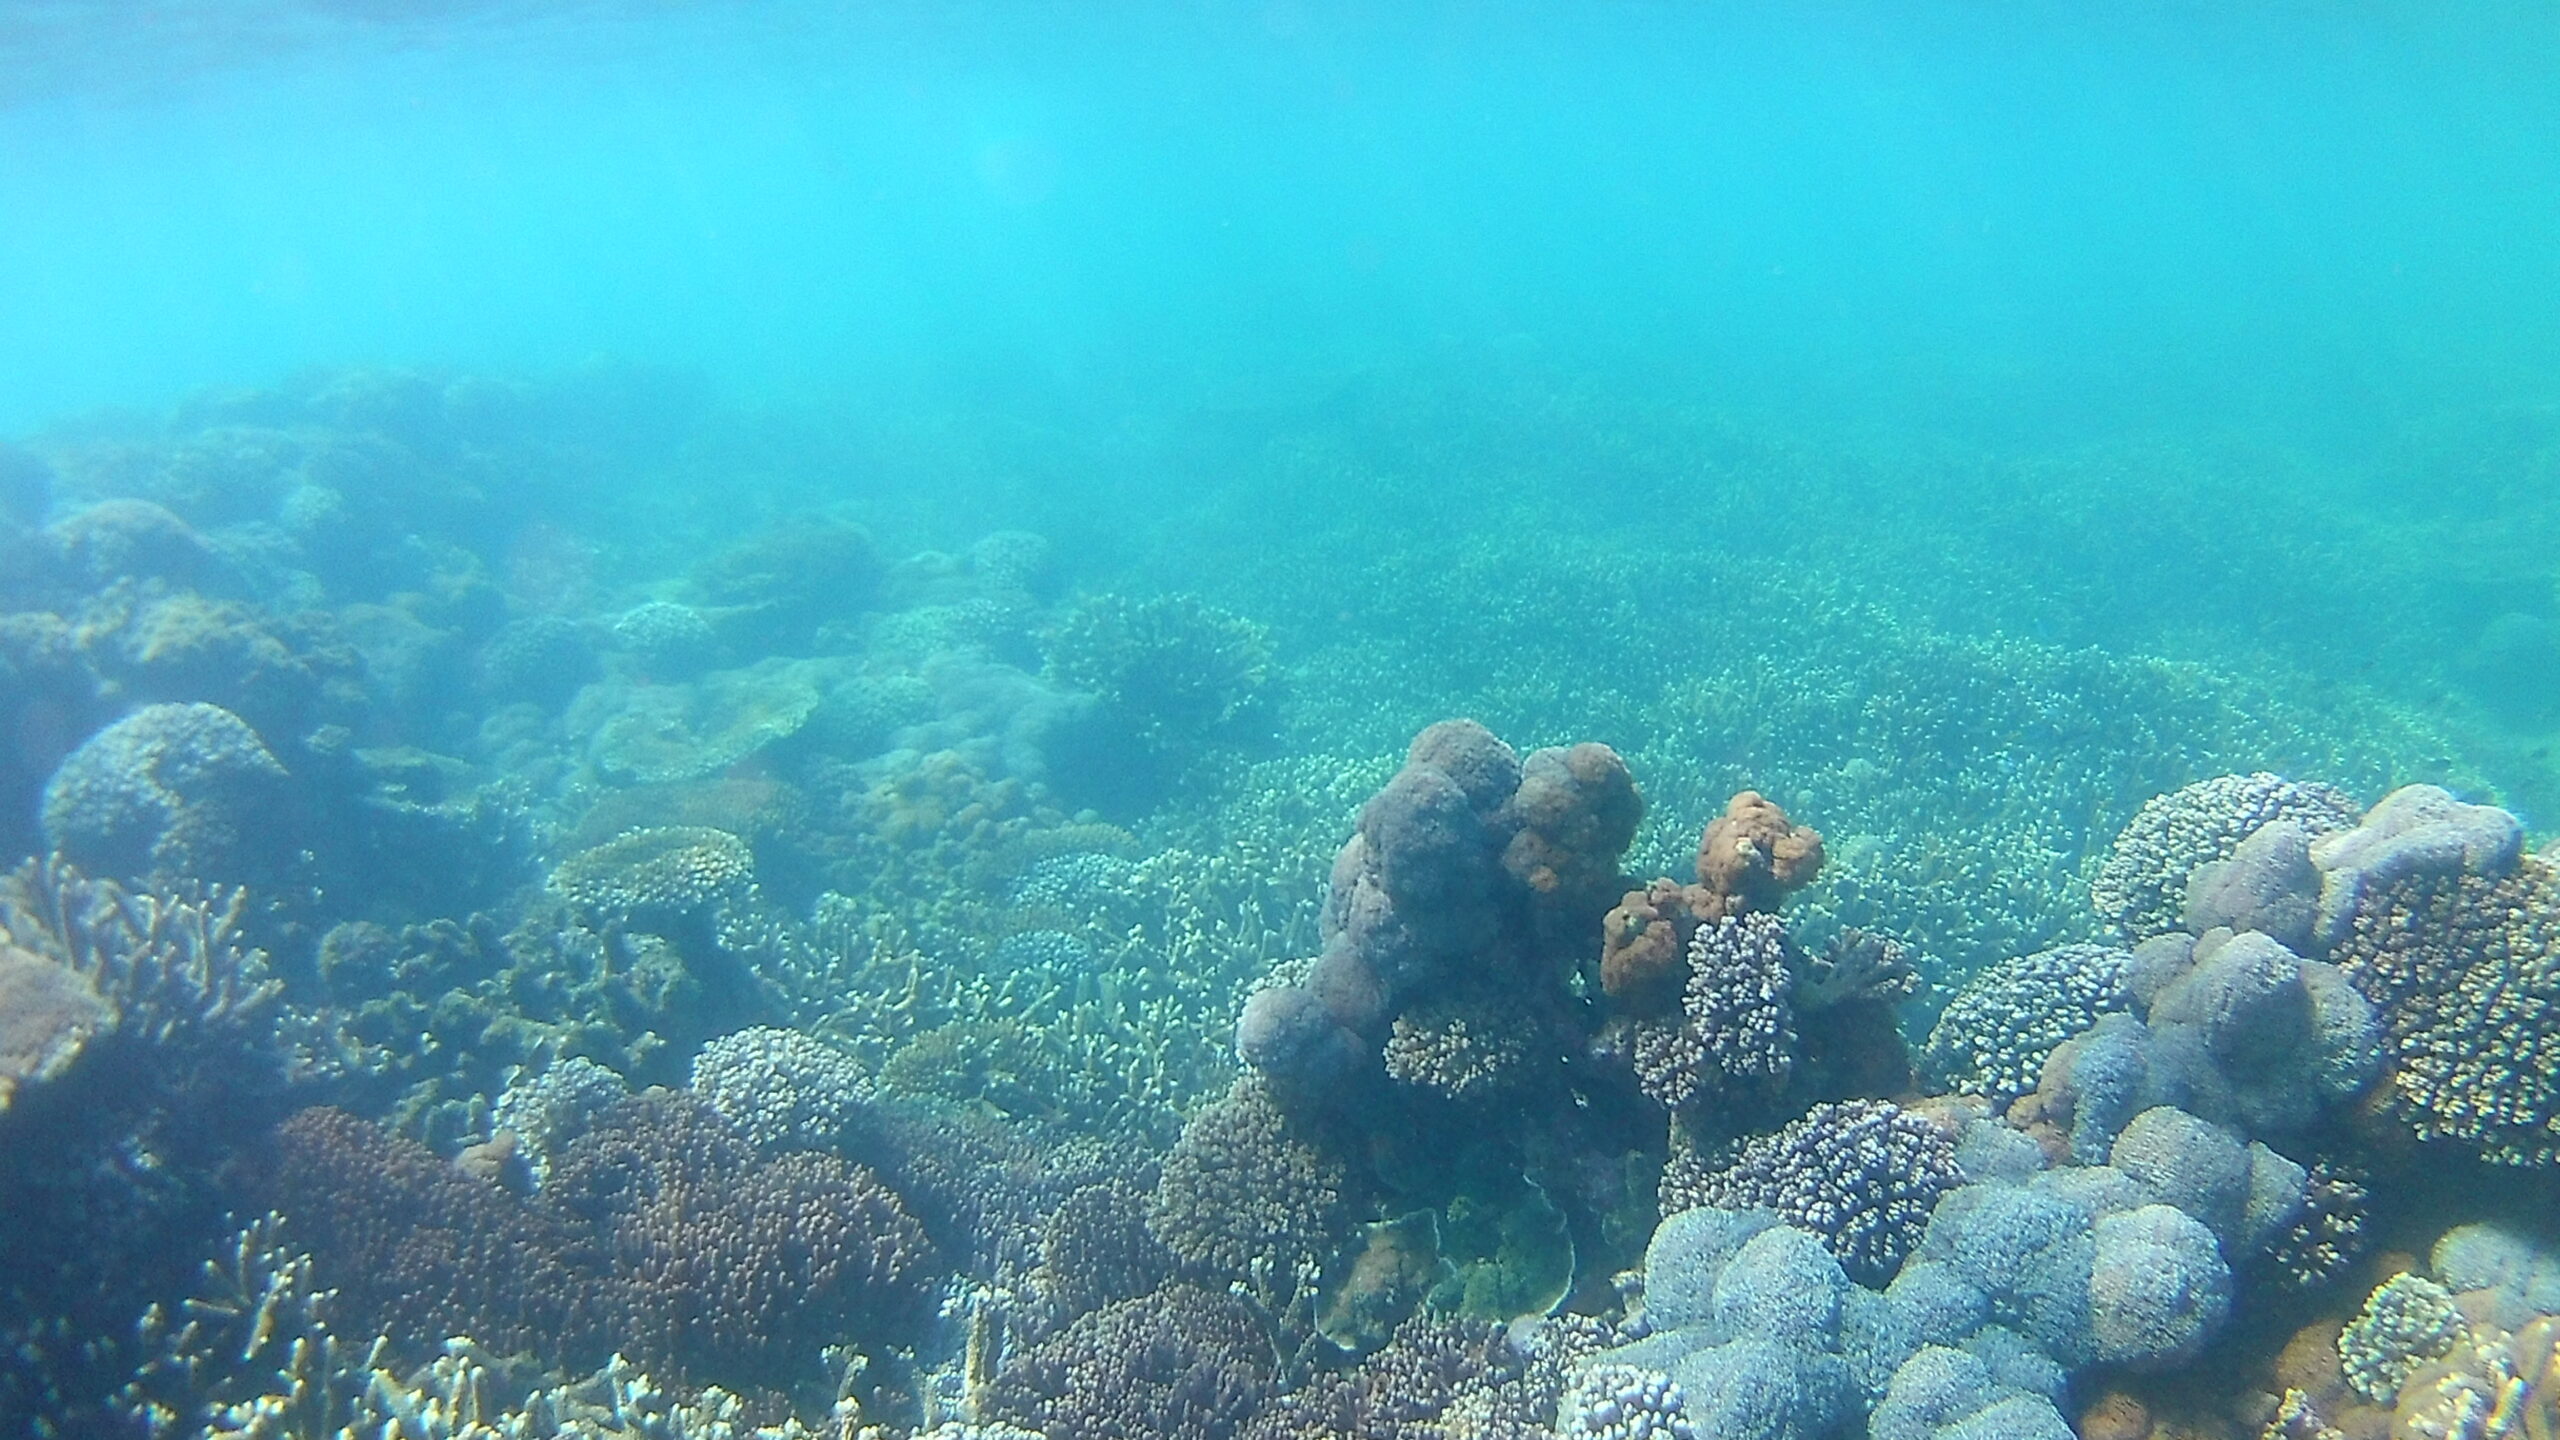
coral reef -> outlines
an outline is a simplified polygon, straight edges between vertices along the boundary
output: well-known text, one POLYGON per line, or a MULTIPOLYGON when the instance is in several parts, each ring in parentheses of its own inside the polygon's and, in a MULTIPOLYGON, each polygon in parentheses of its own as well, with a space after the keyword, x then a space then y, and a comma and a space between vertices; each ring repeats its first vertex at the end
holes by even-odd
POLYGON ((1773 1213, 1785 1223, 1818 1236, 1854 1281, 1884 1285, 1919 1242, 1938 1198, 1961 1183, 1953 1136, 1938 1123, 1885 1101, 1852 1101, 1818 1106, 1777 1131, 1745 1142, 1730 1165, 1674 1187, 1678 1166, 1665 1179, 1664 1211, 1674 1213, 1697 1206, 1773 1213))
MULTIPOLYGON (((735 457, 632 439, 680 400, 372 373, 196 401, 148 433, 100 420, 0 457, 0 840, 58 849, 116 885, 44 861, 0 885, 1 1410, 174 1433, 632 1436, 1283 1437, 2059 1440, 2068 1402, 2094 1436, 2186 1435, 2197 1392, 2234 1432, 2297 1440, 2532 1440, 2550 1430, 2556 1265, 2517 1228, 2463 1226, 2409 1276, 2372 1251, 2426 1239, 2412 1196, 2527 1221, 2552 1159, 2560 881, 2508 812, 2412 786, 2360 816, 2344 791, 2260 772, 2153 790, 2278 757, 2364 788, 2417 772, 2486 795, 2448 730, 2363 693, 2311 703, 2281 662, 2241 676, 1992 627, 1972 635, 1844 590, 1783 524, 1748 565, 1650 523, 1612 540, 1484 492, 1469 527, 1344 526, 1344 559, 1399 578, 1348 603, 1342 576, 1159 575, 1091 518, 979 539, 867 478, 949 455, 776 453, 774 495, 679 483, 735 457), (2251 1374, 2275 1326, 2309 1318, 2335 1374, 2251 1374), (1414 729, 1427 695, 1463 696, 1514 735, 1607 735, 1523 753, 1471 720, 1414 729), (1895 1007, 1945 997, 1915 1075, 1895 1007), (1060 559, 1091 554, 1125 590, 1071 592, 1060 559), (793 517, 700 559, 740 511, 793 517), (851 518, 949 547, 893 558, 851 518), (1716 622, 1655 624, 1675 594, 1716 622), (1454 533, 1514 520, 1498 551, 1454 533)), ((1733 485, 1727 524, 1797 503, 1758 483, 1733 485)), ((2521 654, 2520 628, 2465 621, 2486 655, 2521 654)), ((1206 540, 1219 520, 1177 508, 1153 519, 1206 540)))
POLYGON ((2001 961, 1971 976, 1941 1012, 1920 1055, 1922 1070, 1934 1082, 1960 1093, 1975 1094, 2001 1106, 2036 1089, 2048 1059, 2056 1048, 2091 1028, 2102 1017, 2131 1007, 2125 979, 2132 953, 2112 947, 2075 943, 2001 961))
POLYGON ((2192 878, 2199 866, 2228 861, 2244 841, 2262 826, 2279 819, 2293 822, 2305 836, 2315 838, 2353 826, 2357 812, 2353 801, 2332 786, 2286 780, 2268 772, 2213 777, 2148 800, 2120 833, 2089 885, 2096 912, 2129 941, 2136 942, 2180 927, 2192 878))
POLYGON ((216 705, 147 705, 97 733, 66 757, 45 786, 42 815, 45 838, 58 853, 91 872, 129 880, 207 880, 236 882, 279 877, 294 846, 287 771, 243 720, 216 705))
POLYGON ((1275 1362, 1268 1339, 1249 1306, 1232 1296, 1180 1285, 1102 1307, 1011 1360, 989 1383, 984 1404, 996 1419, 1022 1426, 1052 1440, 1131 1440, 1148 1435, 1177 1440, 1221 1440, 1236 1435, 1264 1397, 1275 1362))

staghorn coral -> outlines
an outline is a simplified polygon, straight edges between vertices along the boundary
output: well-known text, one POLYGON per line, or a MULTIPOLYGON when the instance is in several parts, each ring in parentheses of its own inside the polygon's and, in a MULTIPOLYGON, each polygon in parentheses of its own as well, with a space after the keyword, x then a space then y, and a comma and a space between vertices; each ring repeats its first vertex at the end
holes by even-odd
POLYGON ((1745 1141, 1731 1164, 1682 1187, 1675 1196, 1665 1184, 1664 1209, 1671 1213, 1702 1205, 1728 1210, 1764 1210, 1820 1238, 1854 1280, 1881 1286, 1919 1243, 1936 1200, 1960 1184, 1953 1135, 1933 1121, 1886 1101, 1852 1101, 1817 1106, 1772 1134, 1745 1141))
POLYGON ((279 1216, 271 1213, 247 1225, 205 1264, 196 1291, 174 1307, 154 1304, 137 1327, 146 1356, 115 1399, 120 1421, 151 1437, 186 1435, 222 1440, 368 1435, 428 1437, 441 1440, 814 1440, 818 1432, 720 1388, 671 1392, 617 1354, 590 1374, 567 1380, 463 1336, 447 1337, 424 1364, 405 1365, 387 1340, 357 1341, 332 1329, 337 1293, 316 1287, 309 1254, 296 1249, 279 1216))
POLYGON ((1025 1427, 1050 1440, 1226 1440, 1237 1432, 1264 1398, 1276 1360, 1253 1309, 1236 1297, 1178 1284, 1090 1313, 1008 1362, 985 1389, 984 1408, 996 1419, 1025 1427))
POLYGON ((2252 833, 2273 820, 2290 820, 2312 839, 2353 826, 2358 810, 2345 793, 2325 784, 2288 781, 2265 771, 2244 775, 2226 775, 2200 781, 2145 802, 2116 838, 2090 883, 2090 897, 2097 914, 2131 942, 2179 928, 2191 878, 2199 866, 2227 860, 2252 833))
POLYGON ((246 946, 239 934, 248 899, 243 891, 215 888, 194 899, 125 889, 111 881, 90 879, 56 856, 28 863, 0 880, 0 933, 20 949, 59 964, 85 981, 113 1013, 115 1030, 165 1046, 186 1038, 270 1033, 280 984, 269 971, 264 953, 246 946))
POLYGON ((216 1255, 205 1259, 192 1292, 174 1306, 153 1302, 136 1325, 143 1356, 117 1397, 118 1406, 149 1435, 324 1434, 383 1419, 368 1402, 372 1375, 393 1365, 387 1341, 360 1342, 334 1333, 328 1325, 337 1293, 316 1284, 311 1257, 288 1243, 282 1216, 269 1212, 245 1225, 216 1255))
POLYGON ((2131 952, 2112 947, 2074 943, 1999 962, 1970 977, 1942 1011, 1922 1051, 1921 1069, 1931 1080, 1959 1093, 1978 1094, 2000 1107, 2035 1089, 2052 1050, 2090 1028, 2101 1016, 2130 1008, 2126 979, 2131 952))
POLYGON ((2357 1394, 2379 1406, 2395 1406, 2404 1385, 2418 1370, 2441 1359, 2469 1338, 2470 1328, 2449 1289, 2416 1272, 2402 1272, 2377 1285, 2339 1335, 2337 1346, 2344 1378, 2357 1394))
POLYGON ((102 1395, 130 1337, 125 1324, 148 1297, 185 1283, 184 1265, 219 1217, 216 1173, 280 1106, 303 1058, 280 1026, 279 987, 260 953, 240 943, 243 896, 218 889, 193 898, 131 892, 48 859, 0 877, 0 1025, 10 1052, 0 1128, 0 1312, 5 1310, 13 1361, 0 1369, 0 1406, 83 1407, 102 1395))

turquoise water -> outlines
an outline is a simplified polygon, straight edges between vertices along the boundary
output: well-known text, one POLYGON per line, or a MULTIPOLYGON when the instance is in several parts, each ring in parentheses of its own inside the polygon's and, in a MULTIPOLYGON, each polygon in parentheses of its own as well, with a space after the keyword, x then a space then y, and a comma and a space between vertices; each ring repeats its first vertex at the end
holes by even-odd
POLYGON ((2560 1407, 2552 1139, 2560 1118, 2560 304, 2560 19, 2534 5, 815 4, 29 0, 0 15, 0 869, 0 1101, 2 1434, 977 1434, 981 1440, 1844 1436, 2425 1434, 2473 1391, 2524 1397, 2462 1434, 2504 1440, 2560 1407))

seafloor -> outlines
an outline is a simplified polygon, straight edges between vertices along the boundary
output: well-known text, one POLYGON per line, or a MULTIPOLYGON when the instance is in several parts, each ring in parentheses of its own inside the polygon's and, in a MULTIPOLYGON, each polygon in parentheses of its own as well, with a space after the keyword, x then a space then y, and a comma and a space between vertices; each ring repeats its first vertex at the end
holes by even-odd
POLYGON ((538 382, 356 371, 56 425, 0 449, 0 845, 16 863, 0 892, 0 1430, 41 1435, 478 1436, 1563 1440, 2549 1440, 2560 1431, 2560 861, 2519 820, 2560 802, 2548 743, 2560 724, 2552 416, 2477 417, 2335 469, 2232 436, 2013 457, 1871 437, 1803 438, 1529 372, 1366 378, 1292 402, 1099 422, 1016 395, 798 412, 720 405, 674 377, 597 371, 538 382))

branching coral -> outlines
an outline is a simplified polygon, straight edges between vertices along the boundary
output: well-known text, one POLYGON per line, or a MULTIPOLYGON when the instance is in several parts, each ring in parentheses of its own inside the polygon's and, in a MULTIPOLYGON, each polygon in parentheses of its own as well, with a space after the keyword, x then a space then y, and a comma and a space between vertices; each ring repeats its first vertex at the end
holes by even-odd
POLYGON ((1637 1021, 1635 1052, 1637 1076, 1646 1093, 1674 1111, 1690 1110, 1726 1098, 1760 1104, 1774 1099, 1794 1068, 1796 1035, 1790 948, 1783 925, 1773 915, 1753 913, 1700 925, 1690 943, 1679 1012, 1673 1021, 1637 1021))
POLYGON ((1664 1207, 1667 1213, 1702 1205, 1732 1210, 1765 1209, 1795 1227, 1819 1236, 1855 1281, 1879 1285, 1887 1281, 1920 1241, 1937 1200, 1960 1184, 1953 1135, 1934 1121, 1885 1101, 1855 1101, 1818 1106, 1774 1133, 1747 1141, 1730 1164, 1672 1192, 1671 1176, 1666 1176, 1664 1207))
POLYGON ((1235 1296, 1179 1285, 1110 1305, 1083 1317, 1009 1362, 988 1387, 986 1405, 996 1418, 1027 1427, 1050 1440, 1224 1440, 1234 1435, 1264 1398, 1276 1359, 1253 1309, 1235 1296))
POLYGON ((1135 599, 1107 591, 1078 600, 1042 642, 1049 674, 1065 686, 1096 696, 1151 753, 1178 753, 1248 722, 1267 699, 1271 660, 1269 635, 1259 624, 1220 611, 1187 594, 1135 599))
POLYGON ((2560 868, 2541 856, 2525 856, 2503 874, 2474 873, 2467 868, 2407 875, 2393 883, 2365 886, 2332 953, 2355 987, 2375 1004, 2392 1070, 2387 1098, 2422 1138, 2455 1140, 2505 1164, 2549 1165, 2560 1158, 2560 988, 2560 868))
POLYGON ((2047 1059, 2055 1048, 2086 1030, 2103 1015, 2127 1010, 2126 970, 2132 954, 2119 948, 2071 944, 2000 962, 1970 977, 1942 1012, 1922 1052, 1922 1069, 1932 1080, 1962 1093, 1978 1094, 2000 1106, 2035 1089, 2047 1059))
POLYGON ((2358 810, 2345 793, 2324 784, 2288 781, 2265 771, 2246 775, 2227 775, 2201 781, 2147 801, 2118 836, 2091 882, 2091 900, 2099 916, 2133 942, 2179 927, 2191 877, 2200 865, 2226 860, 2252 833, 2273 820, 2291 820, 2313 838, 2353 826, 2358 810))
POLYGON ((1259 1280, 1283 1294, 1311 1280, 1346 1232, 1350 1218, 1351 1180, 1343 1165, 1316 1142, 1306 1123, 1287 1114, 1259 1081, 1240 1078, 1226 1096, 1196 1112, 1168 1157, 1147 1209, 1150 1228, 1192 1272, 1206 1277, 1259 1280))

